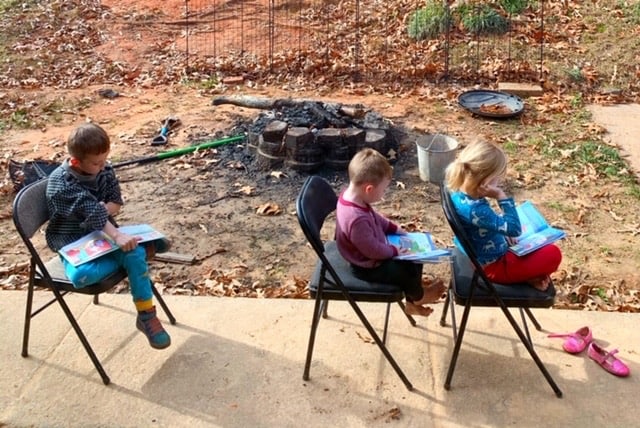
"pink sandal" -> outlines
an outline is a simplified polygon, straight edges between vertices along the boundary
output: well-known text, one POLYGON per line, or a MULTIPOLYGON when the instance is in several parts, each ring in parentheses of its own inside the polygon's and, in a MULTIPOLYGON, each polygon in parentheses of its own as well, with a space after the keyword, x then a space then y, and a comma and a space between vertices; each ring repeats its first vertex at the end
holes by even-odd
POLYGON ((576 354, 582 352, 592 341, 592 332, 590 328, 585 326, 573 333, 567 333, 563 334, 555 333, 549 334, 548 337, 553 338, 567 338, 563 344, 563 349, 567 352, 572 354, 576 354))
POLYGON ((617 348, 611 351, 606 351, 593 342, 589 345, 588 353, 589 357, 595 361, 607 371, 612 374, 621 377, 625 377, 629 375, 630 371, 626 364, 614 356, 618 352, 617 348))

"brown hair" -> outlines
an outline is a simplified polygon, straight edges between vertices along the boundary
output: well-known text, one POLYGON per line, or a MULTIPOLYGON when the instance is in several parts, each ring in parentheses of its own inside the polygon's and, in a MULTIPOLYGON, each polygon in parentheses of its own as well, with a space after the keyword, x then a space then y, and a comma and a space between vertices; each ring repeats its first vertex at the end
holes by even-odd
POLYGON ((391 179, 393 170, 383 155, 371 148, 365 148, 357 153, 352 159, 349 164, 348 169, 349 178, 352 183, 356 185, 360 185, 366 183, 377 185, 385 179, 391 179))
POLYGON ((478 187, 488 178, 506 174, 507 164, 507 158, 501 148, 492 143, 484 141, 480 141, 471 144, 464 148, 459 154, 456 160, 447 167, 445 178, 448 188, 455 191, 460 189, 467 179, 473 187, 478 187))
POLYGON ((67 142, 67 149, 70 155, 80 160, 84 159, 88 155, 95 155, 102 154, 110 150, 110 141, 109 137, 104 129, 98 125, 91 123, 85 123, 73 130, 69 136, 67 142))

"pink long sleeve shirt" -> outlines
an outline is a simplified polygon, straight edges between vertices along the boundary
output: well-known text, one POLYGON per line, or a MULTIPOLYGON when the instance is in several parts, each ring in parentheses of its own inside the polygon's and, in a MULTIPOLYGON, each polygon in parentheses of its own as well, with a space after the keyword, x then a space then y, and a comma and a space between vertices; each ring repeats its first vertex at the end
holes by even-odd
POLYGON ((397 225, 375 211, 370 205, 362 206, 344 199, 342 193, 338 200, 336 212, 336 241, 339 252, 349 262, 360 267, 371 268, 378 266, 382 261, 398 255, 397 248, 387 242, 386 235, 394 233, 399 229, 397 225))

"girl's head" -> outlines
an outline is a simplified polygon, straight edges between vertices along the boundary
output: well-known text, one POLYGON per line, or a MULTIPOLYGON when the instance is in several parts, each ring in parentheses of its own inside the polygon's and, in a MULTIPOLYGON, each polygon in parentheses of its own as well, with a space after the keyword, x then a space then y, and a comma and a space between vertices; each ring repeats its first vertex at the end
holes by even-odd
POLYGON ((447 167, 446 174, 446 182, 449 189, 456 191, 463 187, 475 190, 483 183, 495 178, 504 176, 507 169, 507 159, 502 149, 492 143, 484 141, 480 141, 471 144, 464 148, 459 154, 456 160, 447 167))
POLYGON ((107 159, 110 149, 110 140, 105 130, 101 127, 92 123, 85 123, 72 131, 67 141, 67 149, 70 155, 70 163, 72 167, 86 174, 95 175, 103 169, 107 159))

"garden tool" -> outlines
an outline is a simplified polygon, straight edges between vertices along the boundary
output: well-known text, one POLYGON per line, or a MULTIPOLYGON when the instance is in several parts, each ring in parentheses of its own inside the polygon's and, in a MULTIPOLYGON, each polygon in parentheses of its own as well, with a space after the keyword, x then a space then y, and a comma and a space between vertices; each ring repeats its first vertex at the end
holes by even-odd
POLYGON ((161 129, 158 135, 153 138, 151 145, 157 146, 158 145, 163 145, 167 144, 168 140, 168 134, 172 129, 180 125, 180 121, 177 117, 171 116, 165 120, 161 129))

